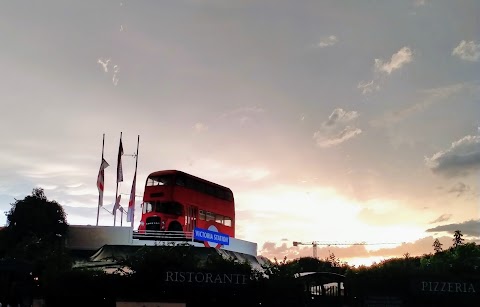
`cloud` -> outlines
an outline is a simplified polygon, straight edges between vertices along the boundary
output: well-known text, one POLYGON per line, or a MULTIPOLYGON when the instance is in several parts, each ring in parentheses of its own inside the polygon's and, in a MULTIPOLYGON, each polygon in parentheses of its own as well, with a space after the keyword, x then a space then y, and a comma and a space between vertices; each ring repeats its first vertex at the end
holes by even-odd
MULTIPOLYGON (((105 73, 108 73, 111 60, 112 59, 105 59, 99 58, 97 61, 97 63, 101 65, 105 73)), ((118 76, 120 69, 118 65, 114 65, 113 68, 112 82, 115 87, 118 84, 119 78, 118 76)))
POLYGON ((456 56, 463 60, 467 61, 476 62, 480 60, 480 44, 476 44, 473 40, 468 42, 464 40, 462 40, 459 44, 459 45, 454 48, 452 52, 452 56, 456 56))
POLYGON ((117 86, 119 79, 118 74, 120 70, 120 69, 118 65, 114 65, 113 70, 112 82, 114 86, 117 86))
POLYGON ((104 60, 100 58, 100 59, 97 60, 97 63, 101 65, 105 73, 109 72, 108 71, 108 67, 110 60, 111 59, 108 59, 104 60))
POLYGON ((197 123, 193 126, 194 130, 198 133, 203 132, 208 130, 208 126, 200 122, 197 123))
POLYGON ((318 44, 318 47, 323 48, 335 45, 338 41, 338 39, 335 35, 331 35, 326 38, 322 39, 318 44))
POLYGON ((436 219, 429 223, 432 224, 442 222, 448 221, 452 216, 452 214, 443 214, 436 219))
POLYGON ((400 69, 405 65, 413 61, 413 53, 410 48, 405 46, 398 51, 392 55, 390 61, 386 61, 381 59, 374 59, 374 78, 370 82, 362 81, 356 87, 361 90, 364 95, 380 90, 380 86, 385 82, 387 76, 388 76, 393 72, 400 69))
POLYGON ((219 116, 222 117, 228 117, 234 115, 243 114, 247 114, 262 113, 266 111, 262 108, 257 106, 245 106, 247 107, 242 107, 234 109, 230 111, 224 113, 219 116))
POLYGON ((348 122, 358 117, 358 112, 354 111, 347 112, 340 108, 336 108, 332 113, 324 124, 324 126, 328 126, 328 127, 336 125, 338 123, 342 123, 348 122))
POLYGON ((425 164, 434 172, 448 177, 461 176, 465 176, 477 172, 480 168, 480 136, 474 136, 468 135, 457 141, 452 143, 449 149, 439 151, 429 158, 425 156, 425 164))
POLYGON ((336 134, 325 135, 323 131, 318 131, 314 133, 314 138, 318 146, 325 148, 332 147, 340 144, 354 137, 362 132, 361 129, 349 126, 346 126, 343 130, 336 134))
POLYGON ((390 75, 394 71, 399 69, 406 64, 412 61, 413 54, 410 48, 406 47, 402 47, 397 53, 393 54, 389 62, 385 62, 380 59, 375 59, 375 70, 380 72, 384 72, 390 75))
POLYGON ((369 81, 371 82, 367 82, 361 81, 357 86, 357 88, 362 90, 362 94, 368 94, 380 90, 380 88, 379 84, 374 83, 374 80, 369 81))
MULTIPOLYGON (((478 90, 479 86, 478 82, 466 82, 464 83, 458 83, 440 87, 422 90, 420 92, 423 96, 420 101, 400 110, 386 113, 379 119, 372 120, 370 124, 377 127, 396 123, 416 113, 424 111, 433 105, 446 100, 455 95, 465 92, 470 93, 474 93, 478 90)), ((448 100, 453 102, 453 99, 448 100)))
POLYGON ((459 230, 465 235, 475 237, 480 237, 480 219, 478 220, 472 220, 474 219, 460 223, 455 223, 443 225, 432 228, 425 230, 428 232, 446 232, 452 234, 457 230, 459 230))
POLYGON ((414 4, 415 7, 419 7, 424 6, 427 4, 427 0, 415 0, 413 4, 414 4))
POLYGON ((354 137, 362 132, 362 130, 353 126, 347 124, 349 123, 358 117, 358 112, 354 111, 347 112, 340 108, 336 108, 331 114, 327 120, 323 122, 320 129, 314 133, 313 137, 319 147, 327 148, 338 145, 354 137))
POLYGON ((457 197, 459 197, 470 191, 470 186, 467 185, 462 182, 458 182, 447 192, 457 194, 457 197))
POLYGON ((228 118, 229 120, 233 120, 238 122, 243 125, 253 121, 256 115, 266 112, 264 111, 266 110, 258 106, 247 106, 243 107, 237 108, 221 114, 218 118, 219 119, 223 119, 221 120, 228 118))

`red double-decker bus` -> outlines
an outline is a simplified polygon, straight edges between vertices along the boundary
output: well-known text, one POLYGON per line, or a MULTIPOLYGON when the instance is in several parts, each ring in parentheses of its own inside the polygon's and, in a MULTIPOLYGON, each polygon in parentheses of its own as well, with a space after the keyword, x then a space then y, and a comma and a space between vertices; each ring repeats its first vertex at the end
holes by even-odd
POLYGON ((192 232, 195 227, 207 229, 213 225, 219 232, 235 237, 235 209, 233 192, 228 188, 177 170, 165 170, 152 173, 147 178, 144 192, 141 221, 138 229, 140 233, 147 231, 182 231, 186 233, 192 232))

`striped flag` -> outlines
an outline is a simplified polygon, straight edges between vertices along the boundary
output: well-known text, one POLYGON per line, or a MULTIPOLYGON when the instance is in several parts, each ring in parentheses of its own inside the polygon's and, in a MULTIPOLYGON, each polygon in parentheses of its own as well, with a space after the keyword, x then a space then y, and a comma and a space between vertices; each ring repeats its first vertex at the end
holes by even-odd
POLYGON ((123 182, 123 177, 122 160, 122 156, 124 153, 123 151, 122 140, 120 139, 119 149, 117 163, 117 185, 119 182, 123 182))
POLYGON ((135 201, 136 185, 136 170, 134 176, 134 177, 132 185, 130 197, 128 207, 127 218, 127 222, 133 222, 134 220, 135 201))
POLYGON ((103 205, 103 201, 104 183, 104 171, 109 165, 106 161, 106 160, 102 158, 102 162, 100 166, 99 172, 97 178, 97 187, 100 195, 99 200, 99 205, 101 206, 103 205))

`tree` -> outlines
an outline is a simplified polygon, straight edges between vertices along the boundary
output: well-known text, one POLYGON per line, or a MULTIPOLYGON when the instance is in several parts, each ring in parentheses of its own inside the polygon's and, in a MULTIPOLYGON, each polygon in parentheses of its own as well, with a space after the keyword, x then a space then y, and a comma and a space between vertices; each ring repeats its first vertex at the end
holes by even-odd
POLYGON ((442 246, 443 244, 437 239, 439 238, 436 238, 433 244, 434 249, 435 253, 439 253, 443 251, 442 246))
POLYGON ((16 200, 9 212, 6 213, 7 217, 7 228, 11 235, 15 238, 17 242, 27 237, 35 236, 40 239, 58 241, 64 240, 68 227, 66 220, 66 215, 61 205, 54 201, 49 201, 40 187, 32 190, 32 194, 21 200, 16 200))
POLYGON ((12 205, 11 209, 6 213, 7 219, 7 227, 2 230, 2 235, 4 242, 4 256, 11 259, 15 259, 29 262, 33 265, 35 273, 43 277, 48 275, 53 277, 57 272, 70 268, 70 261, 67 253, 65 249, 65 240, 68 229, 68 225, 66 219, 66 215, 61 205, 55 201, 48 200, 42 188, 34 188, 31 194, 20 200, 16 200, 12 205))
POLYGON ((464 240, 463 237, 462 239, 463 235, 460 230, 456 230, 454 233, 453 243, 453 247, 455 248, 461 245, 463 245, 464 240))
MULTIPOLYGON (((40 287, 35 287, 35 291, 39 291, 65 271, 71 269, 71 262, 65 247, 65 239, 68 228, 65 211, 57 202, 48 200, 44 193, 43 189, 37 188, 32 190, 32 194, 11 204, 11 209, 5 213, 7 217, 7 226, 0 231, 1 249, 3 260, 20 269, 27 272, 28 279, 24 282, 32 286, 34 277, 40 287)), ((14 303, 19 301, 21 295, 15 292, 15 290, 1 289, 2 305, 6 303, 4 298, 10 296, 14 303)), ((10 281, 10 285, 16 285, 17 281, 10 281)), ((22 289, 27 289, 27 286, 22 286, 22 289)))

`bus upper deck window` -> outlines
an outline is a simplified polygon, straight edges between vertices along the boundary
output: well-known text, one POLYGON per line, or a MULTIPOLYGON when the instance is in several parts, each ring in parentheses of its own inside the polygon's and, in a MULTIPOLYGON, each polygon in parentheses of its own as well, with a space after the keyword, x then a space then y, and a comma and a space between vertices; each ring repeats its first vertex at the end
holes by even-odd
POLYGON ((204 188, 205 188, 205 192, 206 194, 214 196, 216 194, 214 194, 215 192, 214 187, 209 185, 205 185, 204 188))
POLYGON ((232 226, 232 222, 231 218, 227 217, 224 217, 224 225, 227 226, 231 227, 232 226))
POLYGON ((204 210, 199 210, 199 218, 200 220, 204 220, 206 219, 205 212, 204 210))
POLYGON ((170 185, 172 182, 172 177, 170 176, 163 176, 159 178, 161 182, 160 185, 170 185))
POLYGON ((181 176, 177 176, 176 181, 176 185, 181 186, 185 186, 184 178, 181 176))
POLYGON ((229 201, 233 201, 233 193, 230 191, 229 191, 225 194, 227 194, 227 200, 229 201))

